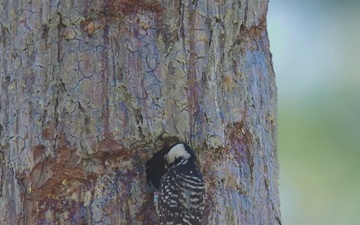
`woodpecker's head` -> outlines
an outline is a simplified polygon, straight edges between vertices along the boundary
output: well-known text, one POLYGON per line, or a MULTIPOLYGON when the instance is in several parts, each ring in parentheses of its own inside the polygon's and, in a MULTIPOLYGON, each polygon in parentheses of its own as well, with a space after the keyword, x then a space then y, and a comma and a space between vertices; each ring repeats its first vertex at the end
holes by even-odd
POLYGON ((194 162, 196 161, 196 157, 193 150, 185 143, 181 142, 172 146, 169 151, 164 157, 166 167, 169 168, 190 162, 194 162))

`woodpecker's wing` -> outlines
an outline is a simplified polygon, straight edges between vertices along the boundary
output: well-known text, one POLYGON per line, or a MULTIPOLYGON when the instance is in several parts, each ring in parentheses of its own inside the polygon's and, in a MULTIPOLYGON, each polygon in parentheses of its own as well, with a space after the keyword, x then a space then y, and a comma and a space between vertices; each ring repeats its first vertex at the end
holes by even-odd
POLYGON ((202 217, 202 213, 204 209, 204 194, 205 190, 203 177, 195 163, 190 163, 178 166, 169 169, 162 178, 161 183, 159 199, 159 208, 161 224, 171 225, 172 224, 183 224, 196 225, 201 224, 202 217))

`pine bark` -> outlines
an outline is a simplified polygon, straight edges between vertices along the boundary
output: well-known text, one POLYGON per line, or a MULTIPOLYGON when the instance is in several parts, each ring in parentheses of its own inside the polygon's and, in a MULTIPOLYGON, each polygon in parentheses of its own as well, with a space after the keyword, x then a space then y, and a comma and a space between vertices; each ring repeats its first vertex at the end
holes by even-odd
POLYGON ((145 179, 145 162, 163 146, 176 140, 187 141, 195 150, 206 181, 207 195, 204 224, 280 224, 277 147, 277 95, 266 24, 268 0, 203 0, 163 1, 117 0, 91 1, 86 0, 44 1, 0 0, 0 27, 1 31, 0 72, 0 224, 157 224, 158 220, 152 201, 153 194, 145 179))

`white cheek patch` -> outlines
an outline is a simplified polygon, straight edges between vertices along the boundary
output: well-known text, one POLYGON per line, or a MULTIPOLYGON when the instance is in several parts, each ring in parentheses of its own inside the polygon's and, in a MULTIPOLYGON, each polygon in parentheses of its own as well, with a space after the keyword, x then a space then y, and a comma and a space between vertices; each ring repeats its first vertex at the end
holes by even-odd
POLYGON ((176 158, 177 158, 181 157, 185 159, 189 159, 191 156, 185 149, 184 145, 180 143, 171 148, 171 149, 165 157, 166 160, 169 164, 174 162, 176 158))

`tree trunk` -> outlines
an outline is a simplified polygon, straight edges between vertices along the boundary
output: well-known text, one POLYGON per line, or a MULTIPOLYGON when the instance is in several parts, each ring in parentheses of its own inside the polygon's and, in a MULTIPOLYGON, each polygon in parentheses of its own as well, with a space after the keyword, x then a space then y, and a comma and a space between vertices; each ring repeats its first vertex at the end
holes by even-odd
POLYGON ((0 156, 0 224, 157 224, 152 189, 145 183, 145 162, 164 145, 177 140, 187 141, 195 150, 206 181, 207 195, 204 224, 281 224, 279 207, 276 112, 277 102, 275 81, 266 26, 267 0, 190 1, 118 0, 90 1, 86 0, 44 1, 0 0, 1 55, 0 156))

